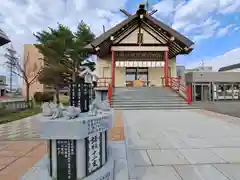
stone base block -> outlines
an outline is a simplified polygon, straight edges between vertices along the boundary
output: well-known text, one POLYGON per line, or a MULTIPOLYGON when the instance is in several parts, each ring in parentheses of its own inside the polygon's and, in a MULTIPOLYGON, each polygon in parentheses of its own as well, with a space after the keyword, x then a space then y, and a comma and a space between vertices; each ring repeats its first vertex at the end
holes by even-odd
MULTIPOLYGON (((31 171, 26 173, 20 180, 58 180, 55 178, 51 178, 49 174, 49 168, 48 170, 49 162, 48 156, 46 156, 34 166, 31 171)), ((89 176, 81 179, 82 180, 113 180, 114 174, 114 161, 115 161, 112 155, 113 154, 109 154, 109 159, 107 163, 102 167, 100 169, 93 173, 89 176)), ((76 180, 80 180, 80 179, 76 179, 76 180)))

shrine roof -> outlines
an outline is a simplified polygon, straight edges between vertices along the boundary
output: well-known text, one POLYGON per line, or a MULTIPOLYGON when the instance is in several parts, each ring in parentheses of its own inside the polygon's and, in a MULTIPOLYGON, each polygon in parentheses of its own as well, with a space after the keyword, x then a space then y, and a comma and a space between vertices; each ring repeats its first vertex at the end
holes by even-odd
POLYGON ((0 46, 4 45, 10 42, 10 40, 4 32, 0 29, 0 46))
MULTIPOLYGON (((94 52, 96 52, 95 48, 98 47, 108 49, 104 52, 108 51, 113 42, 110 38, 112 37, 110 36, 119 36, 119 34, 123 34, 123 32, 126 32, 131 25, 128 24, 133 24, 140 21, 142 23, 149 24, 153 29, 167 40, 167 42, 170 42, 170 38, 174 37, 174 42, 171 42, 172 44, 172 55, 179 54, 187 54, 191 52, 193 48, 190 47, 195 43, 189 39, 164 23, 160 21, 147 12, 144 8, 142 12, 143 13, 139 13, 139 9, 134 15, 129 15, 128 18, 118 24, 99 36, 90 43, 85 48, 94 52), (142 19, 139 15, 143 15, 142 19)), ((167 44, 170 46, 170 43, 167 44)))

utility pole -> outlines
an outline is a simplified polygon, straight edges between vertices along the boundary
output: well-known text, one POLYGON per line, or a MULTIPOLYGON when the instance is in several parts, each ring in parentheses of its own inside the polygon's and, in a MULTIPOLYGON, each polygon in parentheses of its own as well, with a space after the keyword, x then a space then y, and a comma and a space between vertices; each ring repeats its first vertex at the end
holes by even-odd
POLYGON ((201 60, 200 67, 201 70, 204 71, 204 60, 201 60))
POLYGON ((204 60, 202 60, 202 68, 204 68, 204 60))
POLYGON ((103 24, 103 33, 105 33, 105 26, 103 24))
POLYGON ((149 9, 149 1, 147 0, 145 1, 146 9, 147 13, 149 9))
POLYGON ((9 77, 10 85, 10 91, 12 94, 13 86, 13 72, 16 64, 15 64, 18 59, 17 56, 16 58, 17 53, 14 49, 12 45, 11 44, 11 48, 6 48, 7 51, 4 56, 7 58, 7 62, 5 63, 7 63, 9 67, 8 66, 10 73, 9 77))

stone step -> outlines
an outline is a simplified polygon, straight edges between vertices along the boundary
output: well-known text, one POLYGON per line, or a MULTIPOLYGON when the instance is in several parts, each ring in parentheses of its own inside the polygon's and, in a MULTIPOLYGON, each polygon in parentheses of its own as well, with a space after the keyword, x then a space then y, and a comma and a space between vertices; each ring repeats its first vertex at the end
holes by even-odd
POLYGON ((114 89, 115 91, 119 91, 134 90, 141 91, 148 90, 146 91, 151 90, 149 91, 154 90, 160 90, 165 91, 163 90, 168 90, 169 88, 154 87, 143 87, 139 88, 127 87, 119 88, 115 87, 114 89))
POLYGON ((198 109, 198 107, 190 105, 188 105, 186 101, 176 93, 170 89, 168 88, 126 88, 124 89, 116 89, 113 94, 112 101, 112 107, 115 109, 132 110, 143 109, 141 110, 152 109, 190 109, 195 108, 193 109, 198 109))
POLYGON ((173 92, 169 90, 165 91, 157 91, 153 90, 155 91, 147 90, 142 91, 136 90, 127 90, 125 91, 112 91, 115 93, 128 93, 137 92, 141 93, 148 92, 163 93, 166 93, 173 92))
POLYGON ((174 96, 175 95, 171 96, 169 96, 165 95, 167 96, 157 95, 153 96, 155 95, 149 95, 143 94, 141 95, 131 95, 133 96, 129 95, 113 95, 112 98, 135 98, 133 97, 138 98, 142 98, 146 99, 151 98, 166 99, 182 98, 178 95, 174 96))
POLYGON ((177 107, 164 107, 158 106, 150 107, 144 106, 146 107, 141 106, 143 107, 130 106, 132 107, 113 107, 114 109, 119 110, 170 110, 185 109, 199 109, 199 108, 195 106, 191 106, 177 107))
POLYGON ((137 107, 135 108, 140 107, 167 107, 165 108, 169 107, 172 108, 170 107, 175 108, 180 108, 185 107, 190 105, 186 104, 133 104, 135 105, 129 104, 124 104, 120 105, 112 104, 112 106, 113 108, 118 107, 137 107))
POLYGON ((163 105, 167 104, 172 105, 176 104, 177 106, 177 104, 181 105, 183 104, 187 104, 187 102, 183 101, 174 101, 176 102, 171 101, 167 102, 157 101, 144 101, 146 102, 142 101, 113 101, 111 102, 115 105, 126 105, 124 104, 129 105, 129 104, 133 105, 140 104, 145 104, 145 106, 148 105, 155 104, 159 104, 163 105))
POLYGON ((122 95, 121 93, 121 95, 117 94, 113 94, 112 97, 147 97, 151 98, 151 97, 155 98, 159 97, 160 98, 169 98, 176 97, 174 98, 179 98, 181 97, 177 94, 163 94, 165 95, 158 94, 154 94, 146 93, 140 94, 134 93, 136 94, 133 94, 129 95, 131 94, 126 94, 122 95))
POLYGON ((144 104, 151 103, 186 103, 186 101, 177 99, 175 100, 170 101, 164 100, 153 100, 155 99, 151 100, 133 100, 135 99, 131 100, 117 100, 113 99, 112 102, 115 103, 146 103, 144 104))
POLYGON ((181 98, 165 98, 153 97, 151 98, 141 97, 135 98, 137 97, 131 97, 119 98, 113 97, 112 100, 119 101, 182 101, 185 99, 181 98))
POLYGON ((122 92, 118 91, 120 92, 113 91, 113 94, 127 94, 140 93, 140 94, 143 93, 147 93, 162 94, 175 94, 174 91, 170 90, 168 91, 120 91, 122 92))

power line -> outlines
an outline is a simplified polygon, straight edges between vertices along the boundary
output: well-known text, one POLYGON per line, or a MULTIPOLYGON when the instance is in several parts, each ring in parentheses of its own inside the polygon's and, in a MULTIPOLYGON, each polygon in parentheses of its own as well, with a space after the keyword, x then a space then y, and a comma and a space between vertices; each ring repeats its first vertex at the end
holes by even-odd
POLYGON ((10 48, 6 48, 6 52, 7 51, 4 56, 6 56, 4 57, 8 59, 7 60, 6 64, 8 65, 9 71, 10 75, 9 73, 10 88, 10 92, 12 92, 13 88, 13 78, 16 67, 16 61, 18 60, 17 56, 17 52, 14 49, 12 45, 11 46, 10 48))

